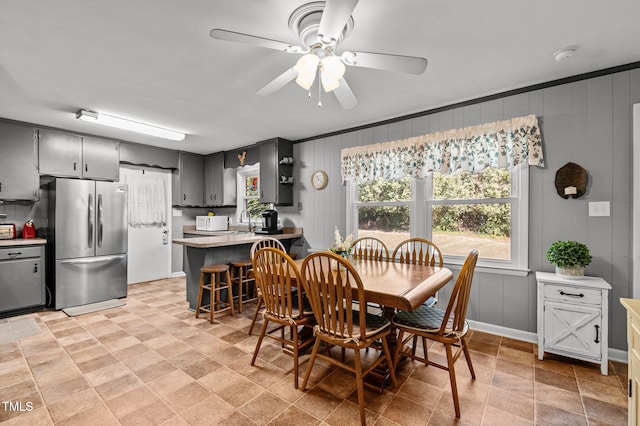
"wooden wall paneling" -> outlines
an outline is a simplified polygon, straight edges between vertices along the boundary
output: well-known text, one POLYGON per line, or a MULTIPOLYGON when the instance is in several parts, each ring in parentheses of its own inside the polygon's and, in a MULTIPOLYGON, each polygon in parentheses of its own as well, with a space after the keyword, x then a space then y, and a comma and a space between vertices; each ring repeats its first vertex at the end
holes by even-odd
POLYGON ((475 279, 477 280, 474 284, 479 289, 478 307, 479 309, 478 320, 482 322, 503 326, 504 294, 504 276, 495 274, 477 273, 475 279))
MULTIPOLYGON (((327 223, 329 236, 333 242, 333 233, 336 225, 340 231, 343 238, 347 235, 346 224, 346 192, 345 187, 341 182, 340 164, 341 162, 341 149, 343 145, 343 135, 337 135, 327 139, 325 146, 325 159, 326 171, 330 177, 328 186, 322 191, 325 203, 332 206, 327 212, 327 223)), ((331 244, 326 245, 328 248, 331 244)))
POLYGON ((503 120, 504 112, 504 100, 501 98, 481 103, 481 115, 480 117, 481 123, 489 123, 503 120))
MULTIPOLYGON (((631 202, 633 169, 632 152, 632 146, 629 142, 632 138, 632 108, 631 95, 629 89, 631 75, 627 72, 612 75, 612 98, 612 161, 613 165, 611 205, 616 208, 611 209, 612 229, 612 289, 609 299, 615 303, 622 297, 627 298, 632 296, 632 263, 630 254, 632 245, 632 240, 629 225, 632 221, 632 206, 631 202)), ((626 333, 620 331, 626 330, 626 313, 619 309, 610 309, 610 322, 611 326, 610 341, 610 346, 623 347, 626 343, 626 333)))
MULTIPOLYGON (((571 90, 569 85, 544 89, 543 108, 545 120, 546 162, 549 172, 544 174, 543 182, 542 200, 530 201, 530 205, 540 201, 545 205, 542 211, 543 221, 543 246, 544 254, 552 242, 559 240, 572 239, 571 230, 570 204, 571 200, 566 200, 557 195, 554 183, 556 170, 572 159, 572 150, 570 145, 566 142, 571 140, 571 128, 567 124, 567 120, 570 116, 571 100, 571 90)), ((545 258, 543 262, 544 268, 553 268, 545 258)))
POLYGON ((425 115, 427 116, 422 116, 411 119, 412 131, 412 136, 417 136, 431 133, 430 120, 430 115, 425 115))
POLYGON ((530 297, 530 284, 528 280, 521 277, 509 276, 503 276, 503 321, 502 325, 509 328, 532 332, 536 332, 536 312, 535 307, 536 303, 535 292, 532 300, 530 297), (530 308, 533 303, 533 309, 530 308))
MULTIPOLYGON (((603 201, 611 201, 613 181, 611 176, 613 172, 612 139, 612 79, 610 75, 589 80, 588 85, 588 133, 587 142, 588 161, 585 167, 589 172, 593 180, 587 195, 590 202, 603 201)), ((612 242, 611 244, 612 224, 611 216, 607 217, 589 217, 587 232, 587 244, 593 257, 593 262, 587 267, 591 274, 600 276, 610 283, 612 269, 611 258, 612 242)), ((612 206, 612 210, 617 207, 612 206)))
POLYGON ((530 95, 526 93, 516 95, 507 97, 503 99, 503 119, 505 120, 518 117, 526 116, 531 114, 530 109, 530 95))
MULTIPOLYGON (((545 201, 544 196, 544 186, 545 176, 551 173, 547 160, 547 145, 543 113, 543 91, 540 90, 528 93, 528 114, 533 114, 537 116, 539 125, 541 129, 543 153, 545 157, 545 166, 542 168, 535 166, 529 167, 529 268, 533 271, 542 270, 545 263, 546 248, 543 243, 543 221, 545 201)), ((530 273, 530 277, 535 275, 530 273)))
POLYGON ((395 141, 400 140, 405 138, 404 133, 404 127, 402 122, 395 122, 387 125, 387 133, 388 141, 395 141))
POLYGON ((453 129, 457 129, 465 127, 464 122, 464 108, 459 107, 453 110, 454 115, 453 120, 453 129))
POLYGON ((475 104, 473 105, 466 106, 462 108, 463 112, 463 123, 462 127, 474 126, 481 124, 481 104, 475 104))
POLYGON ((430 133, 434 133, 446 130, 449 130, 453 128, 453 112, 454 111, 450 110, 438 112, 430 116, 430 133))

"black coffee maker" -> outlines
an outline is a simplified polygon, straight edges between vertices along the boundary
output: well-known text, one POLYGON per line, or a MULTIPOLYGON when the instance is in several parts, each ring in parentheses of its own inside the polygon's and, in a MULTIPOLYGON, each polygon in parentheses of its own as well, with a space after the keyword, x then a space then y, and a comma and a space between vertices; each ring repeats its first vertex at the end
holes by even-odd
POLYGON ((282 233, 282 230, 277 228, 278 214, 276 210, 271 209, 267 210, 263 210, 261 214, 263 218, 264 225, 261 229, 254 232, 257 234, 278 234, 282 233))

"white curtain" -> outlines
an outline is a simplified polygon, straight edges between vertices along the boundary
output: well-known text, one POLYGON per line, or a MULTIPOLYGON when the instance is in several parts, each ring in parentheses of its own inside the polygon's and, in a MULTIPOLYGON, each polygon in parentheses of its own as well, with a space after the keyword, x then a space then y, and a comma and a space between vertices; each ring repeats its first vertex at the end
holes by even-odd
POLYGON ((164 180, 145 176, 131 176, 127 175, 124 182, 128 184, 128 222, 130 226, 155 225, 166 225, 166 190, 164 180))

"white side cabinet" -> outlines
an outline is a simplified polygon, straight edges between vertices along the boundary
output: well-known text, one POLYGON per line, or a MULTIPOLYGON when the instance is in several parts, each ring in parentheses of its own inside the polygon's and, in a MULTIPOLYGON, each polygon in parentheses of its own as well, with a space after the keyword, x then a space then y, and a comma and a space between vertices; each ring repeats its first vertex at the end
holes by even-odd
POLYGON ((552 353, 601 364, 601 373, 606 376, 608 372, 608 313, 610 284, 598 277, 585 277, 581 279, 565 279, 553 273, 536 272, 538 301, 537 314, 538 358, 542 361, 545 351, 552 353))

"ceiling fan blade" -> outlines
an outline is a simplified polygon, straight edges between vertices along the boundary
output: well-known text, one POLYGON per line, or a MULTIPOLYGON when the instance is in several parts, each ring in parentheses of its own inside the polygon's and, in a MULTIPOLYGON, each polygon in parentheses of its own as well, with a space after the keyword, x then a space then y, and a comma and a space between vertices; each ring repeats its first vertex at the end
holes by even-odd
POLYGON ((341 58, 345 64, 353 66, 379 69, 419 75, 426 70, 428 62, 426 58, 408 56, 384 54, 379 53, 361 52, 346 51, 342 54, 341 58))
POLYGON ((219 29, 212 29, 210 32, 210 36, 215 39, 235 42, 263 47, 283 51, 289 53, 305 53, 309 50, 301 46, 288 44, 288 43, 256 36, 230 31, 219 29))
POLYGON ((318 37, 326 44, 331 44, 339 40, 341 34, 345 26, 357 4, 359 0, 326 0, 322 14, 318 30, 318 37))
POLYGON ((257 91, 257 94, 263 96, 269 95, 277 91, 296 78, 299 73, 292 67, 287 70, 283 73, 257 91))
POLYGON ((333 91, 338 101, 341 105, 343 109, 348 110, 354 108, 358 103, 356 98, 354 94, 344 78, 339 79, 339 86, 335 89, 333 91))

